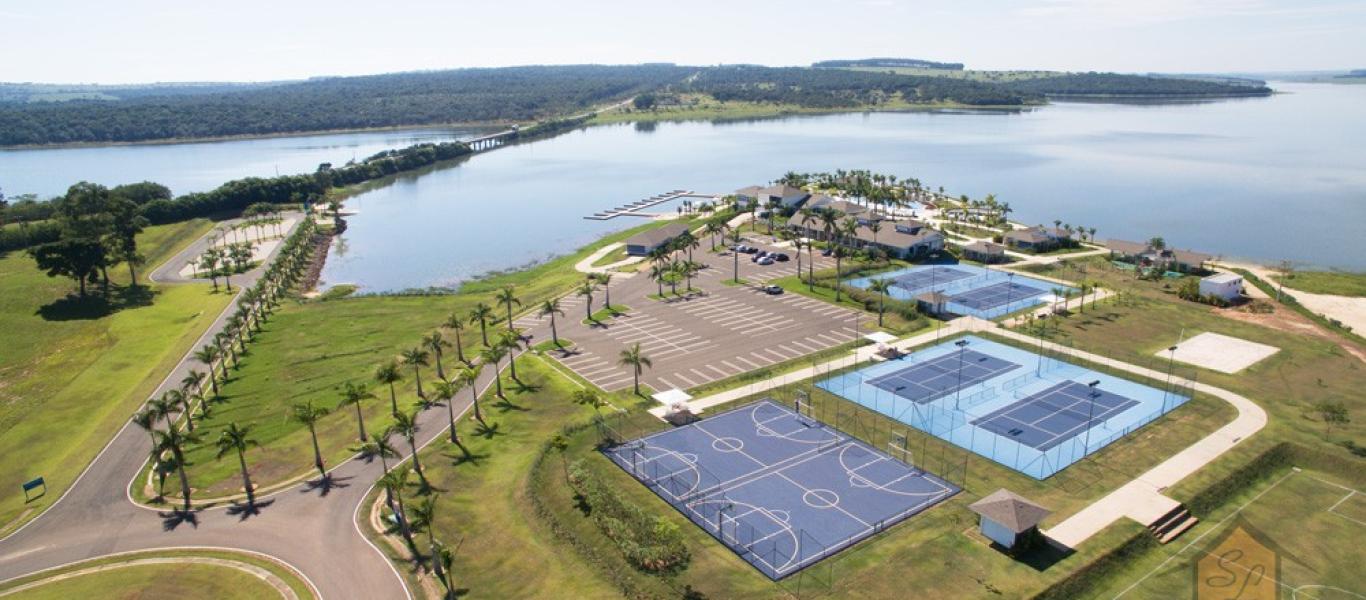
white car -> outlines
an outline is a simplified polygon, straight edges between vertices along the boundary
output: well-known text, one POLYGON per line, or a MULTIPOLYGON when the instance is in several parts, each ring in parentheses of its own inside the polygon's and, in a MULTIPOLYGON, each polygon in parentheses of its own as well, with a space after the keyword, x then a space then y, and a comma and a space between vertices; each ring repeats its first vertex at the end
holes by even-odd
POLYGON ((771 265, 775 262, 773 258, 769 256, 766 256, 760 259, 756 262, 760 265, 771 265))

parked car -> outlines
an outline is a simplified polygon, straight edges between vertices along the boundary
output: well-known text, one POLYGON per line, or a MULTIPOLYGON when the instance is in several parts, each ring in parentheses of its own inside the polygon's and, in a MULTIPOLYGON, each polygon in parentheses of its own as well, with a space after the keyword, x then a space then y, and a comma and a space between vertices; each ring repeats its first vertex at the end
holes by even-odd
POLYGON ((790 260, 790 258, 787 254, 783 253, 777 253, 772 255, 775 260, 779 262, 786 262, 790 260))
POLYGON ((745 245, 737 245, 731 247, 731 251, 738 253, 747 253, 749 247, 745 245))
POLYGON ((765 266, 774 264, 775 260, 771 257, 765 257, 757 259, 758 265, 763 265, 765 266))
POLYGON ((831 256, 833 252, 832 248, 826 247, 828 248, 823 249, 821 253, 821 255, 827 257, 831 256))
POLYGON ((746 248, 745 252, 750 254, 754 254, 759 252, 759 249, 756 247, 752 247, 746 246, 746 248))
POLYGON ((771 295, 778 295, 782 294, 784 290, 779 285, 765 285, 760 289, 765 293, 771 295))
POLYGON ((756 254, 751 257, 751 262, 757 262, 759 261, 761 257, 756 254))

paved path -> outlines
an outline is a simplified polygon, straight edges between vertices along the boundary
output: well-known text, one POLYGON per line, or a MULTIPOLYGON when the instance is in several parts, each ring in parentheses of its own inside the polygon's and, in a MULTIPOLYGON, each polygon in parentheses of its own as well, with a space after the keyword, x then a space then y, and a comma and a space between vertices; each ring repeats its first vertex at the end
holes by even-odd
POLYGON ((602 266, 593 266, 595 262, 624 245, 619 242, 606 245, 575 264, 575 269, 580 272, 601 274, 610 272, 615 276, 626 278, 632 277, 636 273, 628 272, 615 272, 616 269, 644 261, 648 257, 640 256, 630 256, 624 259, 602 266))
MULTIPOLYGON (((128 422, 55 504, 43 514, 0 541, 0 581, 109 554, 139 550, 184 547, 213 547, 248 550, 273 557, 296 569, 316 584, 323 598, 405 599, 412 596, 391 562, 371 545, 357 525, 356 516, 363 499, 383 472, 378 462, 352 459, 329 471, 331 486, 323 486, 315 479, 260 497, 258 514, 241 514, 234 505, 196 511, 188 520, 184 515, 134 504, 127 491, 143 467, 149 450, 147 434, 128 422)), ((429 410, 419 416, 421 447, 439 438, 446 427, 446 410, 429 410)), ((154 392, 154 396, 175 386, 190 368, 204 370, 190 351, 154 392)), ((232 302, 195 344, 194 349, 212 339, 236 308, 232 302)), ((260 268, 238 277, 239 288, 252 285, 260 276, 260 268)), ((487 370, 476 384, 483 391, 492 384, 493 370, 487 370)), ((456 408, 461 415, 469 408, 468 395, 460 395, 456 408)))
POLYGON ((19 593, 38 587, 77 577, 132 567, 145 566, 186 564, 197 564, 238 570, 259 578, 278 592, 280 597, 286 600, 298 600, 298 596, 286 581, 268 569, 242 561, 214 557, 198 556, 182 556, 174 557, 134 558, 118 562, 84 568, 58 574, 25 584, 0 592, 0 596, 7 596, 19 593))
MULTIPOLYGON (((1348 326, 1356 333, 1366 333, 1366 297, 1351 297, 1308 292, 1286 285, 1284 289, 1286 294, 1293 296, 1299 303, 1313 312, 1335 319, 1348 326)), ((1251 264, 1225 263, 1228 267, 1244 268, 1275 288, 1279 285, 1275 277, 1276 273, 1267 267, 1251 264)), ((1256 286, 1246 282, 1245 289, 1249 295, 1260 295, 1265 297, 1256 286)))

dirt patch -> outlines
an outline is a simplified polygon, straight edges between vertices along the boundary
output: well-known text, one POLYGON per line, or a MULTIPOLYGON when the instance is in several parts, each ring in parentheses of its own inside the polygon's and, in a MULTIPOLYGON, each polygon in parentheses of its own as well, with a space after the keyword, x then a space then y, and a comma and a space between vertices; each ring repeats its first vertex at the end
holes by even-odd
POLYGON ((298 289, 305 291, 313 291, 317 285, 334 237, 346 228, 342 225, 330 233, 316 232, 309 242, 312 246, 309 265, 298 289))
POLYGON ((1309 335, 1332 342, 1362 361, 1366 364, 1366 351, 1334 334, 1323 330, 1320 326, 1295 312, 1278 306, 1274 307, 1273 312, 1253 312, 1248 305, 1231 308, 1211 308, 1214 313, 1230 319, 1259 325, 1275 330, 1298 334, 1309 335))

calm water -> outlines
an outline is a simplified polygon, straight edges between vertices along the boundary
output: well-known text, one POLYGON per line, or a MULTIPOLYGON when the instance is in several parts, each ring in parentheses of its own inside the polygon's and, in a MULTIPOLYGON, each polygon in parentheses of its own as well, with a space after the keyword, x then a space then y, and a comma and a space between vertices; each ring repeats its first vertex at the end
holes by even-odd
POLYGON ((313 172, 322 161, 339 165, 353 159, 359 160, 380 151, 425 142, 447 141, 470 136, 477 129, 425 128, 418 129, 188 143, 24 150, 0 150, 0 187, 8 197, 32 192, 44 199, 63 194, 71 184, 83 179, 111 186, 126 183, 149 180, 167 185, 177 194, 209 190, 229 180, 245 177, 313 172))
MULTIPOLYGON (((927 185, 977 197, 993 192, 1015 209, 1012 219, 1033 223, 1063 222, 1097 228, 1099 238, 1143 239, 1159 234, 1178 247, 1270 261, 1290 259, 1316 265, 1366 269, 1366 128, 1366 86, 1282 84, 1276 97, 1179 105, 1131 105, 1064 103, 1018 113, 878 113, 805 117, 733 123, 689 123, 595 127, 537 143, 499 149, 450 168, 401 179, 397 184, 356 197, 348 206, 360 210, 322 276, 327 283, 358 283, 372 291, 452 284, 490 270, 514 267, 569 251, 610 231, 640 222, 635 220, 585 221, 581 216, 671 189, 724 192, 779 177, 783 172, 863 168, 917 178, 927 185)), ((459 133, 426 131, 379 133, 204 144, 0 153, 0 183, 8 194, 24 189, 11 174, 39 190, 59 191, 81 176, 113 181, 161 179, 182 192, 252 172, 311 171, 322 160, 340 161, 411 142, 413 136, 449 137, 459 133), (217 176, 206 168, 236 164, 217 176), (282 157, 304 154, 288 169, 282 157)))

